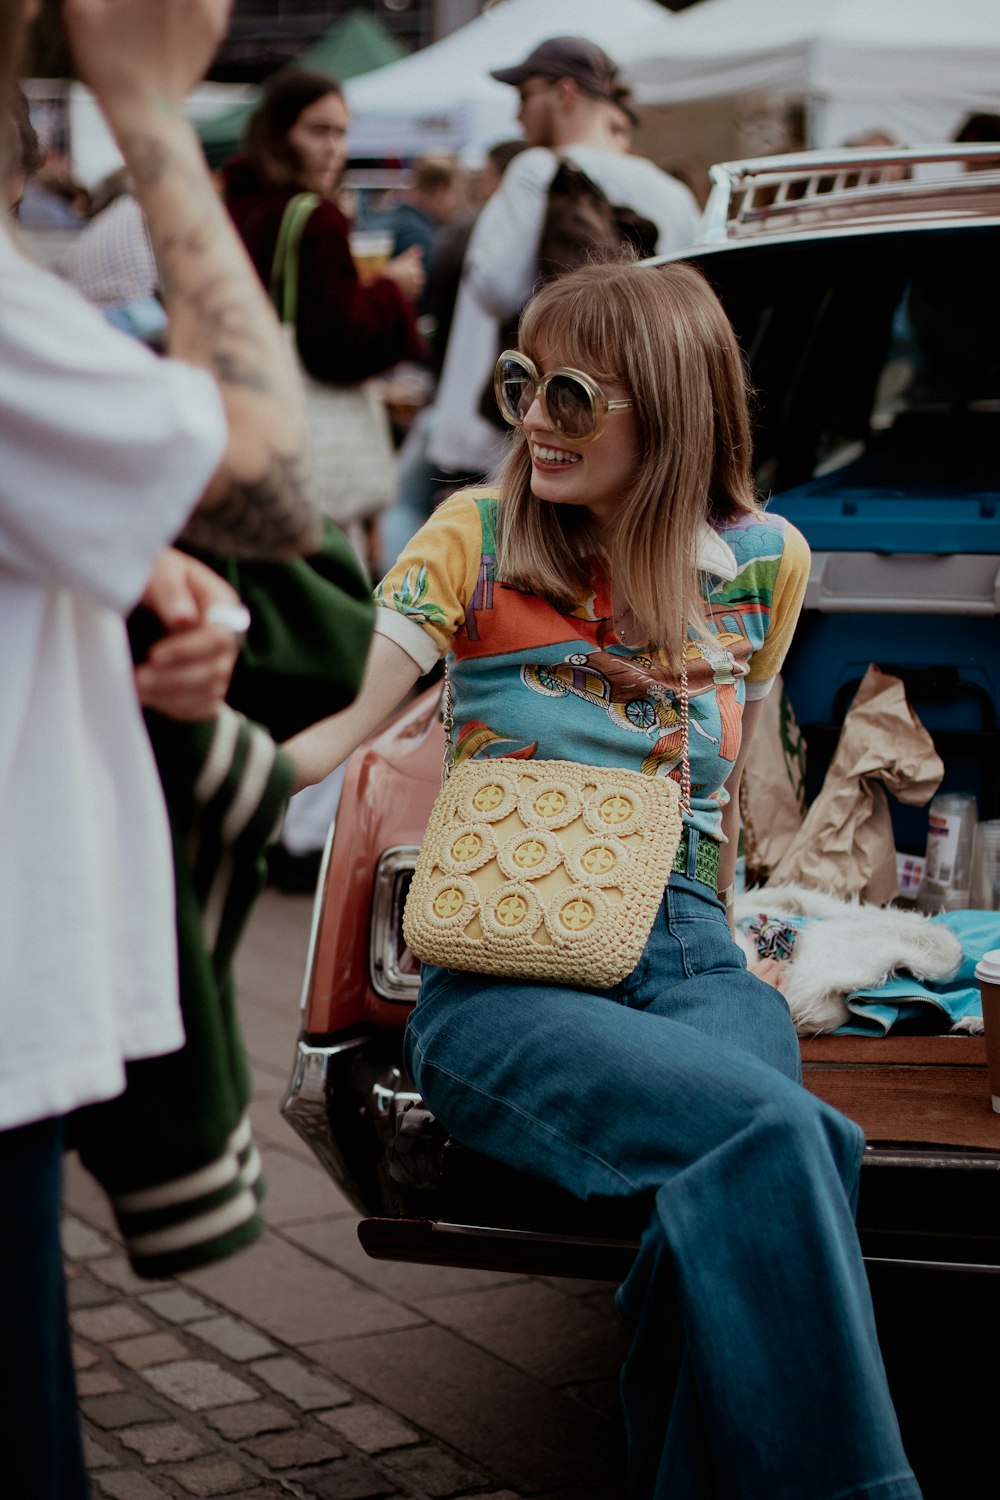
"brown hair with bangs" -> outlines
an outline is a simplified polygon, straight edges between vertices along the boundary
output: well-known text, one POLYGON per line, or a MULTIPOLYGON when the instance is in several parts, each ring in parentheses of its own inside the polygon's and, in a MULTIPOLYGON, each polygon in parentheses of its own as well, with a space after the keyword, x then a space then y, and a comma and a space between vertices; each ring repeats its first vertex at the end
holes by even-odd
POLYGON ((707 628, 697 557, 703 523, 758 509, 753 480, 746 375, 737 341, 719 301, 703 276, 689 265, 600 264, 584 267, 548 284, 527 304, 519 326, 519 348, 536 362, 541 349, 603 383, 621 382, 634 400, 640 436, 639 462, 612 521, 601 525, 584 509, 546 503, 532 493, 530 452, 523 428, 515 431, 512 450, 496 475, 500 493, 497 542, 498 577, 567 609, 593 589, 590 559, 599 551, 607 559, 617 613, 629 609, 647 644, 677 656, 690 625, 700 634, 707 628))

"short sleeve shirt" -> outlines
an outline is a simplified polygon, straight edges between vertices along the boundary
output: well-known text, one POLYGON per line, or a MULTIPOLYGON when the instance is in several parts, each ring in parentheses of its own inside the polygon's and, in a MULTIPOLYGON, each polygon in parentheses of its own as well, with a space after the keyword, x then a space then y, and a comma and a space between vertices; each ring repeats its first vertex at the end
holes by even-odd
POLYGON ((138 704, 123 616, 142 594, 157 553, 180 531, 222 457, 228 433, 218 388, 207 372, 156 357, 113 329, 74 290, 27 261, 0 229, 0 771, 0 1130, 58 1114, 121 1091, 125 1059, 170 1051, 184 1040, 178 1005, 171 855, 161 789, 138 704))
MULTIPOLYGON (((453 760, 505 756, 570 760, 680 778, 684 741, 679 676, 661 651, 627 646, 615 633, 608 585, 595 570, 593 594, 568 612, 540 597, 510 586, 497 573, 494 541, 497 499, 491 492, 464 491, 445 502, 417 534, 376 591, 376 629, 396 640, 425 670, 447 653, 454 708, 453 760)), ((689 698, 689 755, 692 785, 692 825, 718 838, 727 795, 724 785, 739 752, 744 702, 767 693, 788 649, 808 579, 810 553, 800 533, 781 517, 754 511, 707 529, 702 562, 708 631, 703 637, 691 631, 685 652, 689 698)))

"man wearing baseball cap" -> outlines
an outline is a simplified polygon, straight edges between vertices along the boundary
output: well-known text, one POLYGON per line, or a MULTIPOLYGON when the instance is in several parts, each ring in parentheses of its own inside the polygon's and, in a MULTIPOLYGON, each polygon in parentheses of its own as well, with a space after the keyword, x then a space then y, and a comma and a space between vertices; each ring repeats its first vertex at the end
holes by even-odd
POLYGON ((623 121, 636 123, 630 96, 612 59, 595 43, 583 37, 554 37, 539 44, 520 64, 494 71, 491 76, 517 89, 521 100, 518 118, 530 148, 515 158, 477 221, 465 259, 462 284, 430 425, 427 453, 434 467, 456 477, 477 477, 489 472, 503 452, 503 435, 479 413, 480 394, 491 380, 500 323, 516 314, 531 295, 538 277, 538 252, 551 183, 563 159, 572 161, 597 185, 613 205, 626 207, 652 222, 658 233, 656 253, 682 248, 695 241, 700 209, 689 189, 646 159, 623 151, 623 121))

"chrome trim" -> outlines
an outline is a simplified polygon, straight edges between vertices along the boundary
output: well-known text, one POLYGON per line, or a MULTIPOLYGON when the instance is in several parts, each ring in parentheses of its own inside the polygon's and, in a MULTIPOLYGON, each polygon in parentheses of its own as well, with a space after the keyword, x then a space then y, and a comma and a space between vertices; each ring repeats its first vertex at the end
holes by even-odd
POLYGON ((722 163, 709 168, 712 187, 700 229, 705 243, 732 241, 749 233, 779 230, 783 221, 804 210, 830 210, 853 204, 882 201, 886 217, 938 218, 955 212, 965 218, 990 218, 996 211, 961 202, 1000 185, 1000 147, 990 144, 983 146, 948 146, 908 149, 841 148, 722 163), (909 176, 900 181, 887 180, 884 175, 899 165, 945 167, 945 174, 909 176), (930 211, 912 207, 908 200, 926 197, 928 193, 945 193, 955 201, 952 207, 930 211), (977 159, 994 159, 998 166, 967 177, 960 170, 977 159), (770 201, 759 203, 755 196, 764 192, 770 201), (798 195, 788 196, 794 187, 798 195))
POLYGON ((314 975, 318 935, 323 911, 327 879, 332 857, 332 851, 337 819, 333 818, 329 829, 323 851, 316 887, 314 892, 306 960, 299 1005, 300 1012, 305 1013, 314 975))
POLYGON ((327 1108, 328 1068, 331 1058, 349 1052, 365 1045, 369 1038, 356 1036, 330 1046, 314 1047, 300 1039, 297 1044, 291 1079, 279 1112, 309 1147, 326 1171, 338 1183, 343 1181, 343 1163, 332 1147, 327 1108))
POLYGON ((412 873, 419 851, 419 845, 392 846, 383 852, 377 863, 373 880, 369 950, 369 969, 372 987, 378 996, 391 1002, 415 1002, 419 989, 419 975, 404 974, 399 967, 398 958, 396 908, 399 876, 404 873, 412 873))
POLYGON ((949 1272, 953 1273, 961 1272, 996 1275, 1000 1274, 1000 1265, 987 1263, 934 1261, 865 1255, 863 1259, 867 1265, 881 1265, 923 1270, 949 1272))
POLYGON ((993 1151, 974 1152, 966 1150, 924 1149, 903 1150, 866 1145, 862 1161, 862 1166, 878 1168, 944 1168, 968 1171, 1000 1171, 1000 1153, 993 1151))

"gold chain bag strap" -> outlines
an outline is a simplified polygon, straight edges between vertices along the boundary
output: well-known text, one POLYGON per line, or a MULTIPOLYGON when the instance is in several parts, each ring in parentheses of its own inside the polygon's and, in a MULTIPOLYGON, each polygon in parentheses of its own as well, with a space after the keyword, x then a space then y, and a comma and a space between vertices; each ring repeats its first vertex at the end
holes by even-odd
MULTIPOLYGON (((408 947, 420 960, 461 970, 607 989, 621 982, 638 964, 657 913, 682 835, 681 793, 676 782, 630 771, 561 761, 498 759, 467 761, 448 776, 431 813, 406 902, 403 929, 408 947)), ((445 719, 450 738, 450 690, 446 684, 445 719)), ((684 741, 684 785, 690 785, 684 741)))

